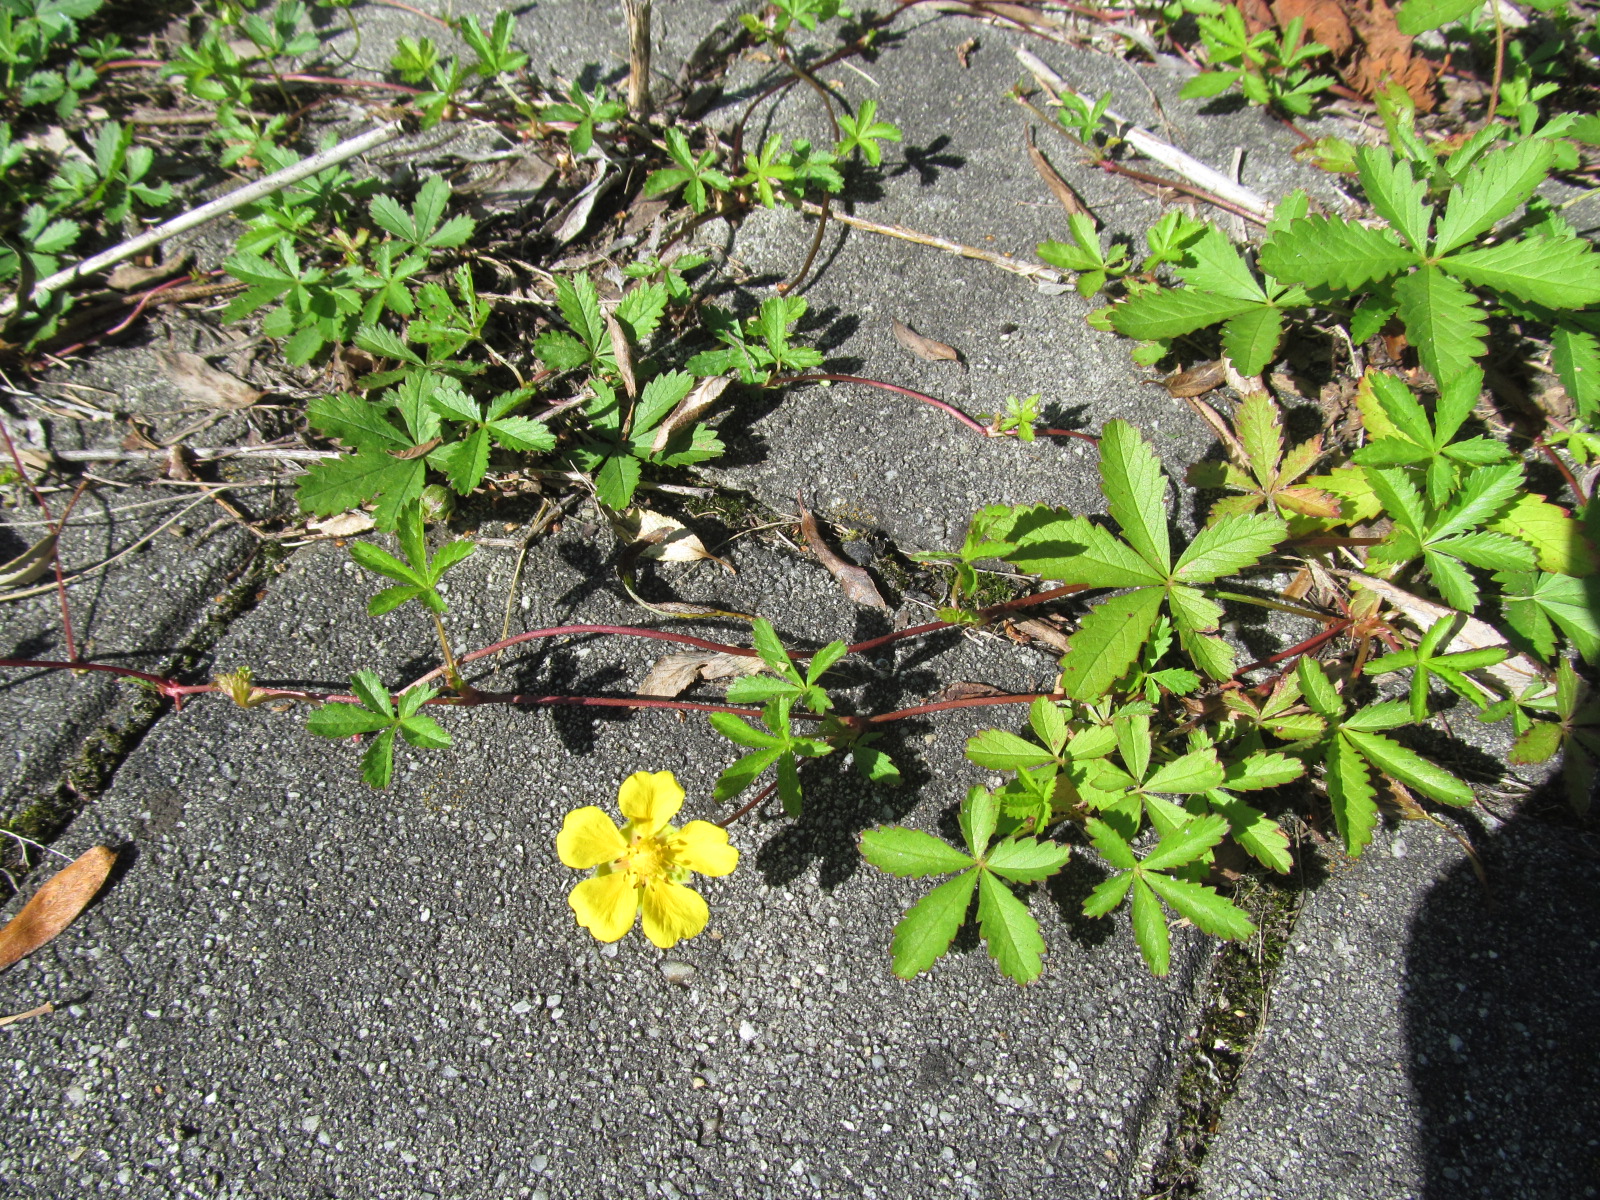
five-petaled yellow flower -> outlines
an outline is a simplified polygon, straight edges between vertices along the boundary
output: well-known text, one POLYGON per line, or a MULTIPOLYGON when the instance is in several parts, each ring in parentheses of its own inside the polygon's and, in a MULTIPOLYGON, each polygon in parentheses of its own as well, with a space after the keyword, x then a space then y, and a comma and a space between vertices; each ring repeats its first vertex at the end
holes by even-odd
POLYGON ((729 845, 726 830, 707 821, 692 821, 680 829, 668 824, 682 806, 686 794, 670 771, 634 773, 621 784, 618 796, 619 809, 628 820, 620 831, 602 809, 591 805, 568 813, 557 839, 558 856, 565 865, 576 869, 596 868, 596 875, 578 884, 568 897, 579 923, 603 942, 616 942, 628 932, 642 909, 644 934, 663 950, 702 932, 710 916, 704 899, 685 884, 692 872, 719 877, 733 872, 740 854, 729 845))

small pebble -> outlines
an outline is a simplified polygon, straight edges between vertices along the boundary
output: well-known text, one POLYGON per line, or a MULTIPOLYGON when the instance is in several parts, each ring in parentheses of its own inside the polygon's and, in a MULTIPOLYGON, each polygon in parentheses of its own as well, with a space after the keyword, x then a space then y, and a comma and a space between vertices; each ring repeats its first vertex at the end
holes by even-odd
POLYGON ((661 963, 661 971, 667 982, 680 986, 686 986, 691 977, 695 974, 696 968, 691 964, 680 961, 669 960, 661 963))
POLYGON ((748 1044, 754 1041, 758 1035, 756 1028, 747 1020, 742 1020, 738 1031, 741 1041, 748 1044))

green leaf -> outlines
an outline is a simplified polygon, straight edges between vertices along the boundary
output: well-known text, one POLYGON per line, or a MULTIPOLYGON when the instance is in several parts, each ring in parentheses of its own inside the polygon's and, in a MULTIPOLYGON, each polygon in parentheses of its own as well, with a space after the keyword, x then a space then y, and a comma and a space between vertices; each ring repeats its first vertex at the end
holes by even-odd
POLYGON ((960 809, 958 820, 969 851, 974 859, 981 859, 993 837, 998 821, 999 811, 996 799, 989 790, 980 786, 970 788, 960 809))
POLYGON ((421 587, 429 586, 429 581, 420 574, 381 548, 366 542, 354 542, 347 547, 351 556, 359 565, 370 571, 399 581, 421 587))
POLYGON ((1552 339, 1552 364, 1565 389, 1583 415, 1592 422, 1600 407, 1600 339, 1593 333, 1567 320, 1556 323, 1552 339))
POLYGON ((728 800, 745 789, 769 766, 785 752, 779 748, 757 750, 738 760, 723 771, 714 785, 713 798, 720 802, 728 800))
POLYGON ((1198 858, 1221 841, 1228 833, 1228 821, 1220 815, 1211 814, 1188 823, 1162 837, 1155 848, 1140 862, 1140 868, 1145 871, 1164 870, 1184 865, 1198 858))
POLYGON ((1160 767, 1143 782, 1143 790, 1150 792, 1163 792, 1171 794, 1191 794, 1205 792, 1223 785, 1224 770, 1214 749, 1208 747, 1190 752, 1160 767))
POLYGON ((1259 306, 1259 301, 1232 298, 1190 288, 1153 290, 1128 299, 1110 310, 1109 320, 1113 328, 1123 336, 1150 341, 1161 341, 1182 336, 1240 315, 1259 306))
POLYGON ((344 738, 388 728, 395 722, 393 717, 345 702, 330 702, 314 710, 308 717, 307 730, 317 736, 333 739, 344 738))
POLYGON ((1155 588, 1141 589, 1103 601, 1086 614, 1079 628, 1069 639, 1069 652, 1062 661, 1062 686, 1069 697, 1079 700, 1099 699, 1128 670, 1149 638, 1161 606, 1162 590, 1155 588))
POLYGON ((1037 922, 1025 906, 1004 883, 985 870, 978 873, 978 918, 981 931, 990 952, 1002 973, 1020 984, 1025 984, 1037 978, 1042 968, 1041 957, 1045 947, 1037 922))
POLYGON ((1034 883, 1057 873, 1070 859, 1070 847, 1053 842, 1034 838, 1009 838, 992 847, 985 860, 988 869, 1005 878, 1018 883, 1034 883))
POLYGON ((1222 335, 1222 351, 1241 374, 1247 376, 1259 376, 1275 356, 1282 338, 1284 323, 1283 312, 1275 306, 1265 305, 1232 318, 1225 323, 1222 335))
POLYGON ((1396 20, 1401 33, 1412 36, 1452 23, 1481 7, 1481 0, 1405 0, 1398 13, 1396 20))
POLYGON ((1096 848, 1115 869, 1122 870, 1131 870, 1138 866, 1138 861, 1128 843, 1112 826, 1096 818, 1089 818, 1085 823, 1085 829, 1096 848))
POLYGON ((1228 819, 1231 837, 1249 854, 1264 865, 1280 873, 1288 873, 1293 865, 1288 836, 1278 824, 1256 808, 1223 792, 1217 791, 1209 794, 1207 798, 1211 809, 1228 819))
POLYGON ((754 649, 770 669, 797 685, 804 686, 804 681, 794 665, 771 623, 764 618, 757 618, 752 624, 752 641, 754 649))
POLYGON ((1370 781, 1366 764, 1361 756, 1343 736, 1337 734, 1328 745, 1325 757, 1326 772, 1325 782, 1336 827, 1344 843, 1346 853, 1357 858, 1370 841, 1377 819, 1376 793, 1370 781))
POLYGON ((1175 269, 1175 274, 1192 288, 1219 296, 1264 305, 1268 302, 1267 294, 1244 260, 1225 235, 1216 226, 1207 224, 1203 234, 1186 248, 1185 264, 1175 269))
POLYGON ((1393 288, 1400 318, 1421 362, 1437 380, 1445 380, 1472 367, 1472 360, 1485 354, 1485 320, 1474 298, 1461 283, 1436 266, 1428 265, 1396 281, 1393 288))
POLYGON ((1401 272, 1418 261, 1416 255, 1401 245, 1389 231, 1372 229, 1342 218, 1317 216, 1298 219, 1264 243, 1258 259, 1264 271, 1280 280, 1351 293, 1401 272))
POLYGON ((1147 876, 1138 875, 1133 877, 1131 910, 1134 933, 1142 955, 1153 974, 1164 977, 1168 972, 1170 965, 1170 939, 1165 917, 1160 903, 1146 881, 1147 876))
POLYGON ((1277 753, 1258 751, 1241 760, 1227 764, 1223 787, 1235 790, 1253 790, 1280 786, 1304 775, 1304 764, 1300 759, 1277 753))
POLYGON ((1439 266, 1468 283, 1555 309, 1577 309, 1600 303, 1600 255, 1596 255, 1583 238, 1555 239, 1535 236, 1511 240, 1486 248, 1469 250, 1441 259, 1439 266))
POLYGON ((888 754, 874 747, 857 742, 852 749, 854 764, 859 775, 870 782, 883 784, 892 787, 900 786, 902 779, 900 771, 888 754))
POLYGON ((1255 932, 1255 926, 1241 910, 1210 887, 1156 873, 1144 873, 1140 878, 1176 911, 1202 931, 1213 936, 1236 940, 1248 937, 1255 932))
POLYGON ((360 774, 363 781, 373 788, 386 789, 392 780, 394 744, 396 736, 396 728, 392 726, 383 730, 374 740, 362 757, 360 774))
POLYGON ((1053 753, 1059 754, 1066 745, 1070 732, 1064 710, 1057 702, 1041 697, 1031 702, 1029 717, 1031 729, 1053 753))
POLYGON ((1131 871, 1112 876, 1095 887, 1085 901, 1082 910, 1086 917, 1095 918, 1102 917, 1108 914, 1121 904, 1135 878, 1131 871))
POLYGON ((784 739, 756 728, 735 714, 723 712, 713 712, 708 715, 708 721, 716 731, 736 744, 755 749, 780 748, 786 743, 784 739))
POLYGON ((928 968, 945 953, 965 919, 980 872, 971 870, 939 886, 915 904, 896 925, 891 950, 895 975, 909 980, 928 968))
POLYGON ((392 529, 400 508, 407 502, 420 496, 425 478, 425 467, 421 460, 399 460, 381 451, 364 451, 354 456, 344 456, 313 464, 300 479, 296 494, 301 509, 317 515, 331 516, 356 507, 377 496, 384 498, 373 518, 380 529, 392 529))
POLYGON ((762 704, 781 696, 796 696, 798 686, 786 679, 780 679, 763 674, 757 675, 741 676, 730 683, 727 693, 728 702, 738 704, 762 704))
POLYGON ((921 878, 925 875, 944 875, 973 866, 973 859, 953 846, 917 829, 907 829, 903 826, 884 826, 867 830, 861 836, 861 854, 877 869, 902 878, 921 878))
POLYGON ((451 736, 430 717, 419 715, 404 718, 398 726, 401 737, 408 743, 416 747, 433 749, 451 746, 451 736))
POLYGON ((1447 254, 1473 240, 1523 205, 1549 173, 1556 149, 1548 138, 1527 138, 1488 153, 1467 174, 1450 195, 1445 211, 1436 228, 1433 251, 1436 256, 1447 254))
POLYGON ((1410 163, 1384 148, 1363 147, 1356 154, 1358 175, 1373 209, 1393 227, 1418 254, 1426 253, 1428 230, 1433 211, 1432 206, 1423 203, 1427 187, 1426 181, 1415 177, 1410 163))
POLYGON ((1469 786, 1449 772, 1389 738, 1379 734, 1352 730, 1347 726, 1341 734, 1370 763, 1386 774, 1434 800, 1458 806, 1471 806, 1475 796, 1469 786))
POLYGON ((1112 420, 1103 427, 1100 444, 1100 473, 1109 513, 1120 525, 1123 539, 1157 572, 1166 573, 1171 560, 1165 501, 1167 488, 1159 460, 1150 446, 1132 425, 1122 420, 1112 420))
POLYGON ((1095 587, 1125 587, 1164 583, 1167 567, 1155 568, 1129 546, 1106 529, 1083 518, 1067 518, 1013 534, 1016 548, 1004 554, 1003 558, 1025 572, 1039 574, 1049 579, 1095 587))
POLYGON ((1274 515, 1257 514, 1246 516, 1227 516, 1213 524, 1202 528, 1178 560, 1172 576, 1187 583, 1206 583, 1225 575, 1236 574, 1257 563, 1269 553, 1287 536, 1288 528, 1283 520, 1274 515))
POLYGON ((966 756, 977 765, 988 769, 1012 771, 1041 765, 1055 761, 1057 756, 1050 751, 1007 731, 992 729, 977 733, 967 740, 965 751, 966 756))

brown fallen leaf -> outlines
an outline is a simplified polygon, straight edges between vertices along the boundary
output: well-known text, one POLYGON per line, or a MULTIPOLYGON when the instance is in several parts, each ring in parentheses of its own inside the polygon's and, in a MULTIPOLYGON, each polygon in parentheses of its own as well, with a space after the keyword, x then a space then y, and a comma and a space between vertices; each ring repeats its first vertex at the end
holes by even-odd
POLYGON ((847 598, 859 605, 891 611, 866 570, 835 553, 824 541, 817 521, 798 496, 802 534, 808 546, 822 564, 837 580, 847 598))
POLYGON ((1171 375, 1160 381, 1173 398, 1182 398, 1200 396, 1222 385, 1226 374, 1224 365, 1221 359, 1203 363, 1171 375))
POLYGON ((647 558, 659 561, 680 562, 707 560, 719 563, 731 573, 735 573, 731 564, 709 552, 698 537, 681 522, 658 513, 640 508, 633 508, 621 513, 608 512, 614 531, 624 540, 630 544, 625 552, 625 561, 647 558))
POLYGON ((1075 191, 1056 171, 1036 145, 1032 128, 1028 126, 1025 133, 1025 147, 1036 172, 1069 215, 1080 215, 1089 218, 1098 229, 1099 222, 1075 191))
POLYGON ((961 354, 952 346, 924 336, 897 320, 893 320, 891 326, 894 338, 903 347, 918 357, 928 361, 961 361, 961 354))
POLYGON ((194 353, 162 350, 156 354, 169 379, 189 400, 206 407, 235 411, 247 408, 260 399, 264 393, 232 375, 212 366, 203 356, 194 353))
POLYGON ((1045 620, 1035 618, 1016 622, 1007 622, 1006 629, 1014 638, 1020 634, 1023 640, 1040 642, 1065 654, 1070 648, 1068 633, 1045 620))
POLYGON ((676 697, 699 680, 711 681, 758 673, 766 667, 759 657, 734 655, 720 652, 693 652, 665 654, 653 664, 638 689, 638 695, 665 698, 676 697))
POLYGON ((170 278, 187 269, 193 257, 186 252, 175 259, 151 266, 142 266, 126 262, 111 271, 107 278, 107 286, 118 291, 134 291, 170 278))
POLYGON ((632 347, 627 333, 612 313, 606 312, 604 318, 614 356, 616 360, 618 372, 622 379, 627 396, 632 399, 638 396, 638 387, 634 369, 632 347))
POLYGON ((67 928, 99 892, 116 860, 117 854, 107 846, 96 846, 87 851, 48 880, 0 932, 0 971, 35 952, 67 928))
POLYGON ((306 527, 308 531, 324 537, 347 537, 369 531, 375 526, 374 518, 366 513, 351 511, 329 517, 307 522, 306 527))
POLYGON ((409 461, 421 458, 430 453, 442 443, 442 438, 436 437, 422 444, 410 447, 404 450, 387 452, 397 460, 409 461))
POLYGON ((984 683, 971 681, 954 681, 929 698, 925 703, 943 703, 949 701, 1003 696, 1011 694, 998 687, 984 683))
POLYGON ((673 436, 696 420, 715 403, 733 380, 733 376, 714 376, 702 380, 672 411, 658 427, 651 449, 652 455, 663 451, 673 436))

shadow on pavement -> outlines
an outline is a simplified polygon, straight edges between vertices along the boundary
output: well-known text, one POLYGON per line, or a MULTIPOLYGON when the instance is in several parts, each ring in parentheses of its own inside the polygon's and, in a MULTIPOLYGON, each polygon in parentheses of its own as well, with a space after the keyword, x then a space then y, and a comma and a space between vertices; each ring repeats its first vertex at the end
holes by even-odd
POLYGON ((1418 912, 1409 943, 1405 1021, 1412 1082, 1421 1118, 1418 1151, 1424 1174, 1426 1200, 1456 1200, 1467 1197, 1579 1198, 1600 1195, 1600 837, 1571 820, 1547 788, 1483 847, 1488 890, 1464 862, 1431 891, 1418 912))

